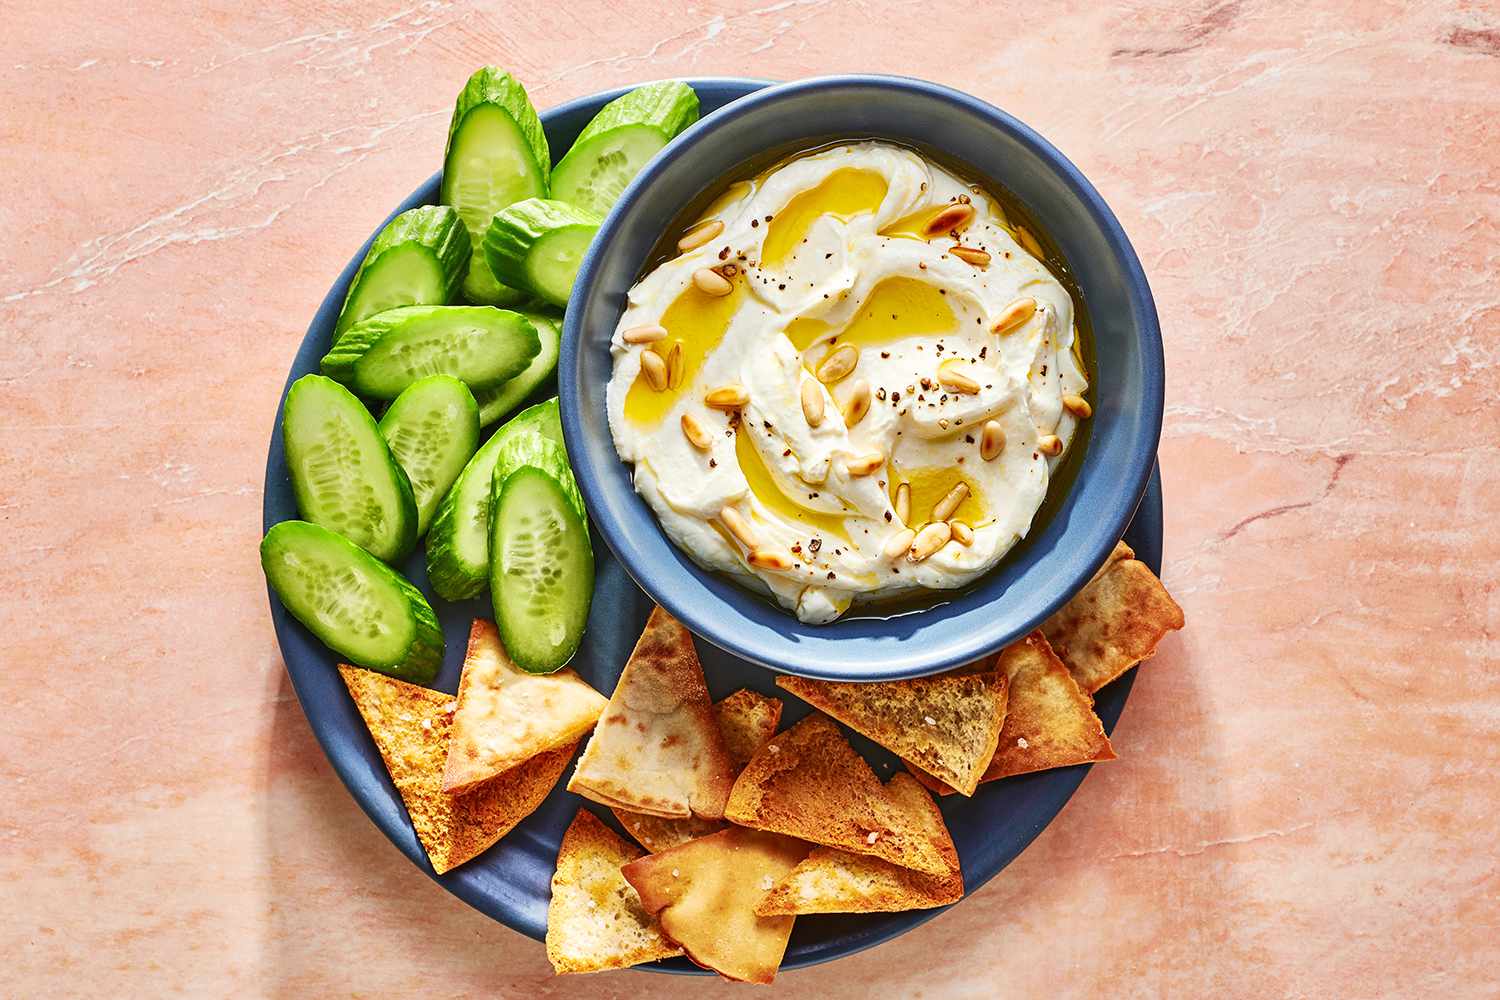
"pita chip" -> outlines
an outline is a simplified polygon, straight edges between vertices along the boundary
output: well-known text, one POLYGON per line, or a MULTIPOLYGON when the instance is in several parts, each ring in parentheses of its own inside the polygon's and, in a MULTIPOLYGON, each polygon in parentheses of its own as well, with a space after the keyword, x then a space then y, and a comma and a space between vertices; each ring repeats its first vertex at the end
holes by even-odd
POLYGON ((581 808, 563 836, 552 881, 545 942, 548 958, 558 974, 594 972, 622 968, 682 954, 682 950, 669 942, 643 905, 637 893, 620 872, 622 866, 641 856, 642 852, 619 837, 588 810, 581 808))
POLYGON ((720 818, 735 776, 711 704, 690 633, 659 606, 652 613, 568 785, 569 790, 607 806, 668 818, 720 818))
POLYGON ((889 794, 864 759, 853 749, 833 721, 816 712, 771 740, 749 763, 735 783, 724 816, 732 822, 870 856, 939 877, 947 872, 950 864, 930 838, 923 817, 907 803, 889 794))
POLYGON ((780 699, 748 689, 740 689, 714 704, 714 710, 728 755, 736 768, 743 768, 754 755, 774 736, 780 721, 783 705, 780 699))
POLYGON ((461 792, 535 757, 539 753, 574 744, 592 728, 608 701, 568 668, 551 674, 531 674, 517 668, 507 655, 494 624, 478 618, 473 621, 460 682, 443 783, 444 791, 461 792))
MULTIPOLYGON (((1093 708, 1092 699, 1084 692, 1038 630, 1001 651, 996 666, 1010 678, 1007 712, 995 754, 981 780, 986 782, 1013 775, 1078 764, 1113 760, 1116 756, 1093 708)), ((924 785, 943 794, 951 794, 952 789, 908 762, 908 766, 924 785)))
POLYGON ((566 768, 576 744, 549 751, 464 794, 453 794, 442 791, 442 776, 452 721, 452 698, 447 694, 407 683, 370 671, 340 664, 339 671, 374 740, 435 871, 440 875, 475 857, 494 844, 540 805, 566 768))
POLYGON ((763 898, 755 910, 759 915, 788 914, 889 912, 939 907, 963 898, 964 886, 959 860, 939 810, 923 787, 910 774, 896 773, 886 787, 890 794, 924 816, 930 836, 943 852, 950 869, 942 876, 927 875, 894 865, 880 859, 832 848, 818 847, 763 898))
MULTIPOLYGON (((742 688, 713 705, 727 753, 737 769, 743 766, 775 733, 783 705, 779 699, 742 688)), ((612 812, 630 835, 650 852, 658 852, 717 831, 726 825, 721 821, 695 817, 665 818, 613 808, 612 812)))
POLYGON ((775 683, 889 750, 910 761, 966 795, 972 795, 994 753, 1005 716, 1007 699, 1007 678, 1003 672, 992 670, 984 673, 952 673, 895 682, 849 683, 818 681, 789 676, 778 676, 775 683))
POLYGON ((622 869, 623 877, 636 889, 647 911, 656 915, 666 936, 681 946, 692 961, 731 980, 771 984, 783 958, 795 917, 787 916, 757 916, 754 908, 769 888, 784 878, 807 855, 808 845, 789 838, 731 826, 719 832, 628 863, 622 869))
POLYGON ((1129 558, 1112 558, 1090 583, 1042 625, 1042 631, 1085 692, 1092 694, 1136 664, 1153 656, 1160 641, 1171 631, 1184 627, 1183 612, 1149 568, 1143 563, 1129 558))

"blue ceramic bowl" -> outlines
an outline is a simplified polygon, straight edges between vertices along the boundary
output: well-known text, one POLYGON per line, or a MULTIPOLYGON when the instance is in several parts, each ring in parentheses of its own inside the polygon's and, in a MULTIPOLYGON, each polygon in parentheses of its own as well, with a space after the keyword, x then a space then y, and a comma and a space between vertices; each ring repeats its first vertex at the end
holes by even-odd
POLYGON ((633 181, 606 220, 580 271, 568 308, 558 373, 565 440, 585 499, 601 534, 639 586, 701 637, 741 657, 787 673, 837 680, 885 680, 929 674, 984 656, 1036 627, 1084 584, 1128 526, 1152 472, 1162 418, 1164 373, 1160 330, 1151 294, 1137 256, 1109 207, 1073 164, 1027 125, 974 97, 931 83, 894 77, 846 76, 806 80, 764 88, 705 117, 670 145, 633 181), (800 143, 810 146, 845 137, 875 137, 930 148, 1012 194, 1047 231, 1070 265, 1092 320, 1098 364, 1093 374, 1094 416, 1076 479, 1033 535, 980 582, 929 608, 890 618, 852 617, 822 626, 809 625, 725 577, 702 570, 664 535, 650 509, 632 488, 630 468, 615 453, 602 400, 613 369, 609 343, 630 289, 667 223, 700 192, 738 174, 743 164, 768 150, 800 143))

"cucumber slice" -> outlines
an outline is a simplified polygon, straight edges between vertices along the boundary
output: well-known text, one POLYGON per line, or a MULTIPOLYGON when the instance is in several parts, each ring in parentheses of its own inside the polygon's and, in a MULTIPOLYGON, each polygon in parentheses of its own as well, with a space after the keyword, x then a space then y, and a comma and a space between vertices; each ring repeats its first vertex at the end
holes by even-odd
POLYGON ((486 306, 410 306, 388 310, 351 326, 321 361, 323 373, 351 387, 362 396, 392 400, 414 382, 431 374, 447 374, 463 380, 472 388, 487 388, 502 384, 525 370, 540 351, 540 341, 530 322, 519 313, 486 306))
POLYGON ((308 374, 294 382, 287 394, 282 417, 284 445, 294 491, 302 518, 340 534, 380 559, 391 561, 404 557, 416 545, 418 516, 414 496, 406 474, 395 461, 374 420, 361 402, 340 384, 323 376, 308 374))
POLYGON ((588 519, 583 500, 570 466, 564 444, 545 435, 535 428, 523 428, 509 434, 500 447, 492 476, 492 497, 497 496, 503 483, 512 473, 525 466, 535 467, 549 474, 558 482, 569 502, 581 519, 588 519))
POLYGON ((474 394, 479 410, 479 422, 481 427, 487 426, 505 415, 534 391, 554 372, 559 357, 562 321, 561 317, 551 313, 524 311, 523 313, 532 324, 538 335, 541 349, 526 370, 500 386, 479 390, 474 394))
POLYGON ((561 444, 562 438, 556 398, 524 410, 497 430, 472 457, 441 503, 430 527, 426 548, 428 576, 435 592, 443 598, 454 601, 472 597, 482 592, 488 581, 489 561, 488 523, 493 472, 501 450, 510 436, 518 434, 540 434, 561 444))
POLYGON ((548 673, 563 667, 576 652, 585 629, 593 590, 594 565, 587 525, 574 509, 557 478, 537 467, 526 465, 508 475, 492 503, 493 510, 490 539, 493 556, 490 581, 495 617, 505 648, 517 666, 531 673, 548 673))
POLYGON ((663 81, 640 87, 607 104, 585 128, 552 173, 551 196, 603 216, 607 213, 629 182, 662 146, 699 119, 699 102, 693 90, 681 81, 663 81))
POLYGON ((415 382, 398 396, 380 419, 379 428, 394 457, 408 476, 417 506, 417 534, 425 534, 438 505, 477 448, 479 430, 478 407, 469 389, 461 380, 448 375, 433 375, 415 382))
POLYGON ((447 206, 424 206, 399 214, 377 235, 354 278, 334 329, 335 340, 353 324, 385 310, 406 305, 443 304, 452 300, 472 251, 469 234, 454 210, 447 206))
POLYGON ((287 610, 323 643, 349 662, 422 685, 433 680, 442 662, 444 647, 442 632, 432 608, 422 594, 404 578, 341 535, 306 521, 290 520, 273 525, 260 545, 261 562, 268 581, 287 610))
POLYGON ((522 288, 555 305, 566 306, 583 256, 598 230, 600 219, 592 213, 560 201, 532 197, 511 205, 494 216, 484 237, 483 250, 492 270, 501 280, 522 288))
POLYGON ((440 200, 458 211, 471 237, 471 261, 461 289, 471 303, 507 305, 521 301, 521 294, 496 282, 479 244, 494 214, 517 200, 546 195, 551 158, 539 118, 523 87, 509 74, 495 67, 483 67, 474 73, 457 99, 447 142, 440 200))

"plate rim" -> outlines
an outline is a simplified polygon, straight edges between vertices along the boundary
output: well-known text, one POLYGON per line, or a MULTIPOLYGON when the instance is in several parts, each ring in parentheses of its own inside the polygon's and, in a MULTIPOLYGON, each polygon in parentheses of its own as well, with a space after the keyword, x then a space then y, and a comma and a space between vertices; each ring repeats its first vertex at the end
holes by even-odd
MULTIPOLYGON (((362 758, 351 742, 349 729, 318 721, 325 711, 310 701, 311 695, 293 662, 303 660, 291 643, 309 639, 267 585, 267 595, 278 651, 304 717, 333 772, 363 813, 419 870, 463 902, 519 934, 542 943, 544 932, 522 921, 502 900, 459 875, 464 869, 437 876, 417 839, 403 803, 383 768, 373 784, 357 767, 362 758)), ((441 170, 433 173, 381 221, 329 287, 298 344, 273 415, 263 487, 262 532, 281 519, 273 510, 272 496, 286 484, 276 476, 281 448, 281 417, 285 396, 306 356, 320 353, 313 349, 314 333, 336 317, 349 283, 377 233, 397 214, 430 201, 438 188, 441 170)), ((965 873, 965 899, 1006 868, 1059 814, 1093 766, 1089 764, 1009 780, 1041 780, 1048 791, 1044 804, 1045 821, 1018 832, 997 864, 965 873)), ((852 940, 845 934, 791 957, 780 967, 783 973, 859 953, 905 933, 947 911, 946 907, 864 917, 883 918, 852 940)), ((1163 513, 1159 466, 1153 465, 1144 494, 1125 533, 1145 536, 1142 559, 1160 575, 1163 513)), ((1137 674, 1134 668, 1101 692, 1099 714, 1106 733, 1113 733, 1137 674)), ((588 94, 547 109, 541 117, 555 118, 607 102, 641 85, 637 83, 588 94)), ((775 82, 748 78, 716 76, 685 78, 693 87, 717 85, 753 92, 775 82)), ((713 975, 681 959, 632 967, 640 971, 695 975, 713 975)), ((311 639, 326 660, 337 661, 333 653, 311 639)), ((352 738, 374 744, 367 730, 359 730, 352 738)), ((548 795, 568 794, 560 782, 548 795)), ((749 666, 766 669, 753 661, 743 660, 749 666)))

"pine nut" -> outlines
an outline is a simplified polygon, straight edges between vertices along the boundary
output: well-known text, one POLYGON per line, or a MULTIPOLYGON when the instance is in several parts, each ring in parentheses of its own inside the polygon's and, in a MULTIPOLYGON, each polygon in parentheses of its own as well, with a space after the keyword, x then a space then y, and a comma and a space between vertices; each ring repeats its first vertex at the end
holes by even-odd
POLYGON ((1071 394, 1063 397, 1062 402, 1065 409, 1080 419, 1088 419, 1092 414, 1092 407, 1082 396, 1071 394))
POLYGON ((818 384, 811 380, 804 380, 801 386, 801 403, 803 412, 808 425, 815 428, 821 425, 825 417, 825 404, 824 393, 818 384))
POLYGON ((938 380, 941 386, 953 392, 972 395, 980 393, 980 386, 977 381, 952 367, 940 367, 938 374, 938 380))
POLYGON ((1063 450, 1063 443, 1057 435, 1051 434, 1040 436, 1037 443, 1037 450, 1042 453, 1050 457, 1054 457, 1061 454, 1063 450))
POLYGON ((684 253, 702 246, 722 233, 724 229, 724 221, 715 219, 697 225, 691 229, 680 238, 677 244, 679 252, 684 253))
POLYGON ((984 268, 988 266, 991 260, 991 255, 987 252, 979 249, 962 246, 949 247, 948 253, 976 267, 984 268))
POLYGON ((882 549, 883 556, 889 560, 894 560, 908 552, 912 543, 916 536, 916 532, 909 528, 904 528, 892 536, 885 544, 882 549))
POLYGON ((859 358, 859 352, 853 345, 845 344, 833 351, 818 364, 815 374, 818 379, 825 384, 833 384, 847 376, 856 368, 859 358))
POLYGON ((748 555, 747 560, 751 566, 762 569, 785 571, 792 567, 792 558, 789 552, 778 547, 752 548, 748 555))
POLYGON ((923 234, 927 239, 967 226, 975 216, 975 210, 971 204, 953 204, 944 209, 931 219, 923 228, 923 234))
POLYGON ((968 496, 970 491, 967 483, 959 482, 934 506, 931 517, 932 521, 946 521, 953 515, 968 496))
POLYGON ((867 381, 860 380, 855 383, 850 397, 844 409, 844 416, 846 427, 851 427, 860 422, 869 410, 871 402, 871 391, 867 381))
POLYGON ((873 452, 848 459, 845 464, 846 471, 850 476, 861 477, 872 473, 883 465, 886 458, 879 452, 873 452))
POLYGON ((661 325, 651 324, 629 328, 622 333, 622 340, 628 344, 644 344, 662 340, 668 335, 668 331, 661 325))
POLYGON ((997 421, 989 420, 983 426, 980 438, 980 450, 982 458, 986 461, 992 461, 1002 453, 1006 443, 1006 438, 1003 428, 997 421))
POLYGON ((666 359, 668 375, 668 387, 672 389, 679 388, 683 382, 685 371, 685 361, 683 344, 679 341, 674 343, 669 350, 666 359))
POLYGON ((721 521, 734 537, 748 549, 755 549, 758 541, 747 520, 734 507, 726 506, 720 510, 719 517, 721 521))
POLYGON ((697 289, 706 294, 717 297, 728 295, 732 290, 732 285, 730 281, 716 271, 709 268, 701 268, 694 272, 692 278, 693 283, 697 289))
POLYGON ((954 520, 949 522, 950 529, 952 533, 953 538, 966 547, 972 545, 974 538, 973 530, 966 522, 954 520))
POLYGON ((951 528, 944 520, 929 524, 916 534, 907 554, 908 561, 915 563, 927 559, 950 541, 952 536, 951 528))
POLYGON ((640 364, 641 370, 653 390, 662 391, 666 389, 668 384, 668 370, 665 362, 660 355, 650 350, 643 350, 640 356, 640 364))
POLYGON ((1036 312, 1037 304, 1034 298, 1024 297, 1013 301, 1003 310, 992 327, 992 333, 999 335, 1004 335, 1028 322, 1036 312))
POLYGON ((903 482, 897 486, 895 505, 895 515, 902 524, 909 524, 911 519, 911 489, 909 483, 903 482))
POLYGON ((749 397, 748 392, 744 387, 737 384, 729 384, 709 391, 704 398, 705 405, 719 410, 735 410, 743 407, 749 403, 749 397))
POLYGON ((681 427, 684 434, 693 446, 702 451, 709 451, 714 441, 708 432, 692 413, 684 413, 680 420, 681 427))

